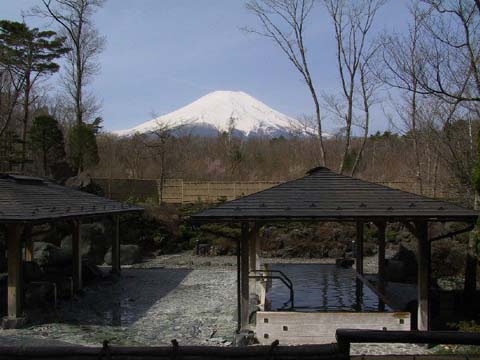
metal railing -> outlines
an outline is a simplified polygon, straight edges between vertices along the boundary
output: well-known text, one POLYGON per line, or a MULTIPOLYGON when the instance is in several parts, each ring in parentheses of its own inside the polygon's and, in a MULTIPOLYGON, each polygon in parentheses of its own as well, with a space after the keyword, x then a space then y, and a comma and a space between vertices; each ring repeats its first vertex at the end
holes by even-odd
POLYGON ((294 292, 293 283, 286 275, 286 274, 279 270, 269 270, 266 269, 262 270, 250 270, 250 273, 259 274, 261 275, 249 275, 249 279, 258 279, 262 280, 267 279, 276 279, 281 281, 289 290, 290 295, 288 301, 284 303, 282 309, 287 309, 292 310, 294 307, 294 292), (287 308, 286 308, 287 304, 291 305, 287 308), (279 274, 277 275, 268 275, 270 274, 279 274), (267 275, 264 273, 268 273, 267 275))

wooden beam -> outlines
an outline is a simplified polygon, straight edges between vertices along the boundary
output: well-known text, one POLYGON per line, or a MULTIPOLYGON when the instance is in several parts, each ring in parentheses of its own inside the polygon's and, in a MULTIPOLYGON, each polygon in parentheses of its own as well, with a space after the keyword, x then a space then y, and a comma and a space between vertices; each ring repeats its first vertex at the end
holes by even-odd
POLYGON ((429 310, 430 306, 429 301, 430 275, 430 263, 431 251, 430 244, 428 240, 428 223, 425 221, 416 223, 416 225, 418 236, 417 240, 418 242, 418 279, 417 283, 418 299, 418 330, 424 331, 429 330, 429 310))
POLYGON ((356 241, 355 245, 356 249, 356 270, 359 274, 363 275, 364 273, 363 258, 363 249, 364 227, 364 223, 360 221, 356 221, 356 241))
POLYGON ((249 264, 249 250, 248 223, 244 222, 241 227, 241 257, 240 261, 241 269, 241 311, 240 332, 248 332, 249 328, 249 264))
POLYGON ((9 224, 7 232, 8 260, 8 319, 15 319, 21 317, 23 313, 22 305, 22 293, 23 289, 22 272, 21 234, 22 228, 20 224, 9 224))
POLYGON ((112 273, 116 274, 120 274, 121 270, 120 257, 120 239, 119 220, 119 216, 114 216, 113 223, 114 221, 114 235, 112 239, 112 270, 111 268, 112 273))
POLYGON ((81 244, 81 222, 78 220, 72 220, 72 242, 73 280, 74 291, 79 291, 82 287, 82 267, 81 244))
POLYGON ((24 230, 25 248, 25 262, 29 262, 33 261, 34 254, 34 248, 32 236, 32 226, 30 225, 26 225, 24 230))

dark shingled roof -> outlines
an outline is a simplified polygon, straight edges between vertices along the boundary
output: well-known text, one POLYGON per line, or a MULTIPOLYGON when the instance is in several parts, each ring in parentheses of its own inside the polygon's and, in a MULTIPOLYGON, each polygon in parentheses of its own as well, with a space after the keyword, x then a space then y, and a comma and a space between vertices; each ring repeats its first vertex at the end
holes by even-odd
POLYGON ((338 174, 325 167, 318 167, 309 171, 306 176, 217 206, 192 215, 191 220, 195 222, 210 221, 221 221, 288 220, 304 220, 315 219, 327 221, 340 221, 359 220, 372 221, 376 220, 397 221, 423 220, 438 221, 458 221, 475 222, 478 216, 477 212, 446 202, 433 199, 343 175, 338 174))
POLYGON ((17 175, 5 175, 0 174, 0 222, 8 223, 13 222, 44 221, 56 219, 78 218, 88 216, 95 216, 136 211, 142 211, 142 207, 132 206, 114 201, 98 196, 63 186, 58 185, 44 179, 17 175))

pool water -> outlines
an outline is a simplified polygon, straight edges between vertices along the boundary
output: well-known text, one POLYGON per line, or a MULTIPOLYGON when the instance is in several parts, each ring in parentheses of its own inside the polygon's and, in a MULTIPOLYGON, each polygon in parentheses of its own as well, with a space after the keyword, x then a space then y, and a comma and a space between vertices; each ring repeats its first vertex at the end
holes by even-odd
POLYGON ((289 303, 290 291, 280 280, 272 279, 271 287, 267 287, 266 301, 267 305, 266 310, 281 311, 324 312, 328 311, 335 312, 348 312, 361 311, 365 312, 392 311, 387 305, 380 306, 381 302, 377 295, 367 286, 358 280, 353 269, 344 268, 328 264, 269 264, 268 268, 272 270, 280 270, 293 282, 294 296, 294 307, 289 303))

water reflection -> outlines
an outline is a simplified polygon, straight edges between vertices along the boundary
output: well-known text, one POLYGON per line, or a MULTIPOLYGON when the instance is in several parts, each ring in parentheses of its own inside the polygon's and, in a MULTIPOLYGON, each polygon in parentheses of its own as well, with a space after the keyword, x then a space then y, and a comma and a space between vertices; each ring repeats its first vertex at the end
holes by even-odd
MULTIPOLYGON (((374 292, 357 279, 354 270, 343 268, 328 264, 272 264, 268 266, 273 270, 282 270, 293 282, 295 294, 295 310, 300 311, 391 311, 391 309, 382 302, 374 292)), ((282 310, 284 304, 289 298, 289 291, 281 282, 274 280, 267 292, 267 298, 272 310, 282 310)))

